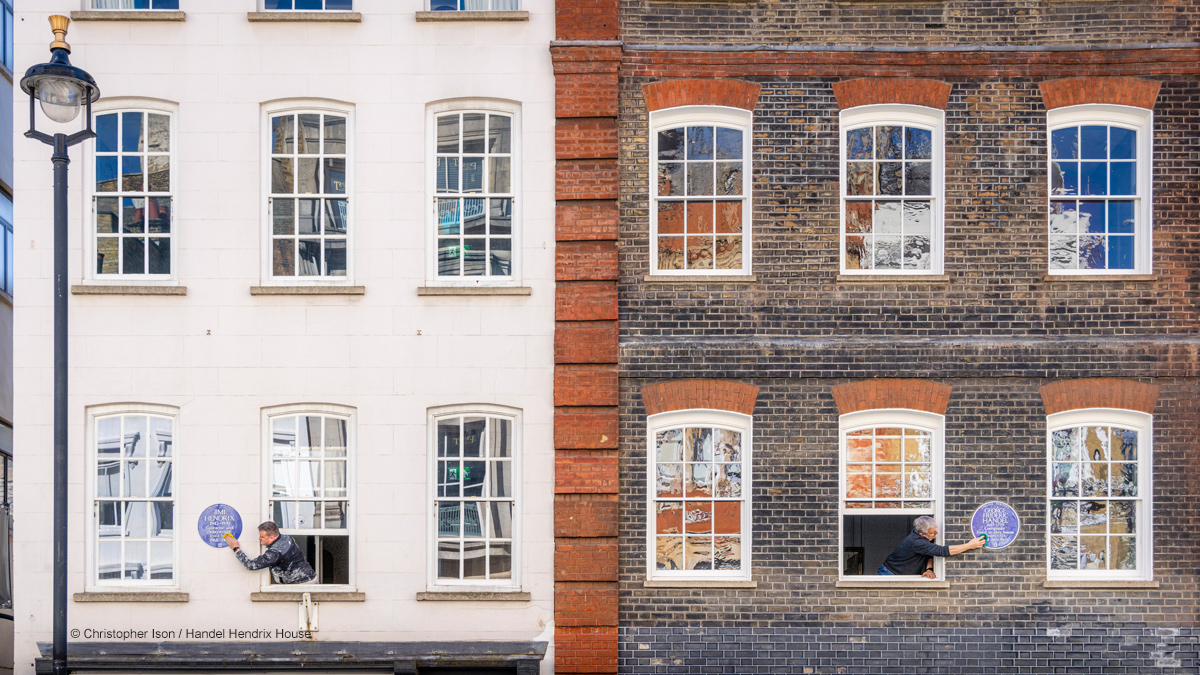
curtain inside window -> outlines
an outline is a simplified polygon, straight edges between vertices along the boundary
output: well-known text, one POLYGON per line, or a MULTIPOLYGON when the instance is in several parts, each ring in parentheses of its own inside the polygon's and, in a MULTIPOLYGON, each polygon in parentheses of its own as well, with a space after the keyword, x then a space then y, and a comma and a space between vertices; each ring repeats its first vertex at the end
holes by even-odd
POLYGON ((92 5, 94 9, 136 9, 136 4, 137 0, 92 0, 92 5))

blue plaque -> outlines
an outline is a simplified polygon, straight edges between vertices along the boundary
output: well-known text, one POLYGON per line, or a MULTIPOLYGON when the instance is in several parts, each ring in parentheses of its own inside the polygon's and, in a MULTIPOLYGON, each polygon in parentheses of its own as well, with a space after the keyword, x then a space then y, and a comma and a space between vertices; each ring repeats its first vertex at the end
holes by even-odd
POLYGON ((239 513, 231 506, 217 503, 208 507, 199 516, 197 525, 200 538, 209 545, 216 548, 226 548, 227 544, 223 541, 223 535, 230 532, 236 539, 242 532, 242 520, 239 513))
POLYGON ((974 536, 984 534, 988 537, 984 546, 989 549, 1001 549, 1013 543, 1019 534, 1020 526, 1020 520, 1014 509, 1002 502, 994 501, 981 505, 975 512, 972 518, 971 527, 974 536))

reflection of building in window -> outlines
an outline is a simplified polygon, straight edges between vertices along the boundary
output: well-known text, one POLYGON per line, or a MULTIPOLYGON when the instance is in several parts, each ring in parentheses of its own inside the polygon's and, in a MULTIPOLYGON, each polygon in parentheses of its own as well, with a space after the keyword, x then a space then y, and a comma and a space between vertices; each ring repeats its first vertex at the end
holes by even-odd
POLYGON ((14 288, 13 250, 14 241, 13 236, 13 202, 8 194, 0 191, 0 235, 3 239, 3 255, 1 261, 3 268, 0 272, 0 289, 12 296, 14 288))
POLYGON ((942 268, 941 237, 942 209, 940 203, 942 164, 941 112, 913 106, 864 106, 847 110, 842 114, 843 210, 842 269, 849 272, 870 271, 889 273, 940 273, 942 268))
POLYGON ((271 417, 271 480, 268 511, 280 530, 295 540, 316 572, 319 584, 350 584, 350 568, 348 465, 349 452, 348 419, 344 416, 302 414, 271 417))
POLYGON ((477 112, 451 112, 437 116, 436 169, 435 189, 437 196, 437 274, 438 278, 457 277, 505 277, 513 275, 513 116, 504 114, 477 112))
POLYGON ((271 273, 273 277, 346 277, 349 215, 347 175, 347 119, 346 115, 311 112, 278 114, 270 116, 270 147, 271 273))
POLYGON ((867 411, 842 417, 842 473, 840 501, 843 576, 874 575, 884 560, 911 531, 915 519, 926 514, 940 520, 941 508, 941 417, 913 412, 881 413, 867 411))
POLYGON ((649 469, 652 475, 649 516, 651 576, 659 578, 749 578, 749 451, 748 418, 730 413, 697 415, 688 420, 687 413, 666 413, 651 417, 651 453, 649 469))
POLYGON ((450 414, 436 417, 435 507, 436 519, 436 583, 459 582, 499 582, 506 585, 513 583, 517 514, 515 499, 516 482, 515 465, 517 454, 514 416, 492 414, 450 414))
POLYGON ((13 512, 12 490, 13 482, 13 434, 12 427, 4 423, 0 423, 0 461, 2 472, 0 488, 0 549, 0 610, 13 608, 12 564, 13 542, 12 536, 13 512))
POLYGON ((127 111, 96 115, 94 210, 96 261, 95 275, 167 275, 171 273, 172 241, 171 116, 165 113, 137 111, 127 111))
POLYGON ((521 9, 519 0, 430 0, 430 10, 435 11, 513 11, 521 9))
POLYGON ((263 10, 295 10, 299 11, 310 10, 347 11, 352 10, 352 0, 263 0, 263 10))
POLYGON ((656 271, 741 271, 747 266, 744 254, 748 229, 746 203, 749 149, 746 128, 706 124, 662 127, 655 132, 654 154, 657 178, 655 195, 656 253, 656 271))
POLYGON ((13 57, 14 41, 13 9, 11 0, 0 0, 0 19, 3 25, 0 28, 0 34, 3 40, 3 45, 0 51, 0 58, 9 71, 13 71, 14 63, 13 57))
POLYGON ((1149 269, 1149 182, 1148 171, 1150 148, 1149 112, 1131 108, 1112 113, 1105 106, 1076 106, 1050 111, 1050 159, 1049 268, 1058 272, 1144 271, 1149 269))
POLYGON ((179 0, 90 0, 92 9, 138 10, 154 9, 155 10, 179 10, 179 0))
POLYGON ((174 418, 156 415, 125 414, 99 417, 95 421, 95 465, 94 469, 95 529, 97 538, 95 579, 100 583, 158 582, 175 583, 174 550, 174 418))
POLYGON ((1051 578, 1149 578, 1150 540, 1149 494, 1150 440, 1148 415, 1118 411, 1077 411, 1051 416, 1048 446, 1050 464, 1048 514, 1049 538, 1048 562, 1051 578))

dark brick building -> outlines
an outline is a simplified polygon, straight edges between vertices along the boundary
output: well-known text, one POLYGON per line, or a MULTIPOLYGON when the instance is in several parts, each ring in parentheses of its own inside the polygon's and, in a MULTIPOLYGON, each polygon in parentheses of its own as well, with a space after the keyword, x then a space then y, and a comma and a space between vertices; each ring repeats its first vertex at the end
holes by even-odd
POLYGON ((1200 479, 1200 27, 1200 1, 1019 0, 727 2, 577 0, 558 8, 558 290, 556 668, 562 672, 678 673, 1194 673, 1200 669, 1200 479), (968 542, 978 506, 1003 501, 1021 518, 1017 538, 1004 548, 967 551, 934 564, 932 578, 876 575, 881 562, 921 514, 937 518, 941 544, 968 542))

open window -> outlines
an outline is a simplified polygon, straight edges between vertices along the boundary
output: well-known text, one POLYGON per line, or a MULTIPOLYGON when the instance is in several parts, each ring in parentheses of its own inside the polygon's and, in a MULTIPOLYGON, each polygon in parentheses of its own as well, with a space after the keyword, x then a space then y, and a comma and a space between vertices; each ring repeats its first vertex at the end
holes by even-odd
MULTIPOLYGON (((264 412, 266 475, 270 477, 269 483, 265 482, 265 513, 278 527, 281 533, 289 535, 297 544, 316 573, 316 584, 347 586, 354 584, 353 563, 354 559, 353 518, 353 471, 355 432, 355 417, 351 408, 323 405, 275 408, 264 412)), ((273 584, 274 578, 268 574, 263 577, 273 584)))
MULTIPOLYGON (((881 582, 918 580, 922 577, 878 576, 877 572, 884 560, 912 530, 914 521, 921 516, 932 516, 942 524, 943 498, 943 417, 937 414, 908 410, 870 410, 842 415, 840 425, 840 485, 839 516, 841 547, 840 578, 856 580, 875 579, 881 582)), ((943 578, 942 560, 934 559, 938 580, 943 578)), ((943 544, 940 532, 935 543, 943 544)))

